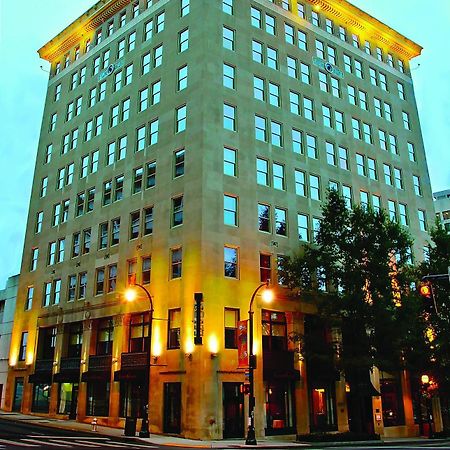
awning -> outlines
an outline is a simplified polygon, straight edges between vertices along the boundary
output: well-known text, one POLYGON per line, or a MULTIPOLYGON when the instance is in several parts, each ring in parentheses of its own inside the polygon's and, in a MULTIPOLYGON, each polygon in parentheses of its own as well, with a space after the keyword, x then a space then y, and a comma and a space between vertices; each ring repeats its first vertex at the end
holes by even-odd
POLYGON ((89 370, 86 372, 82 373, 81 380, 82 382, 93 381, 109 381, 110 379, 111 372, 109 371, 97 371, 89 370))
POLYGON ((54 375, 53 380, 54 382, 77 383, 80 381, 80 375, 79 371, 63 371, 54 375))
POLYGON ((43 372, 37 372, 28 376, 28 383, 39 384, 51 384, 52 382, 52 372, 47 372, 41 371, 43 372))
POLYGON ((145 371, 141 370, 126 369, 122 369, 114 372, 114 381, 131 381, 140 380, 140 381, 144 380, 146 375, 145 371))

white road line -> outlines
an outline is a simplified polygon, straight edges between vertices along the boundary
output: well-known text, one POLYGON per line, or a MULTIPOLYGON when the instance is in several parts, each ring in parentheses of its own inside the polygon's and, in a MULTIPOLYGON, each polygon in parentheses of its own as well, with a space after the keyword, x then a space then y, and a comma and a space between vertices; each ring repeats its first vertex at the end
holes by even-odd
POLYGON ((13 446, 32 447, 38 447, 38 445, 24 443, 20 441, 14 441, 10 440, 0 439, 0 443, 5 444, 8 446, 12 445, 13 446))
POLYGON ((156 446, 152 445, 147 445, 128 443, 121 442, 120 441, 119 446, 128 446, 136 448, 157 448, 156 446))
POLYGON ((57 443, 57 441, 51 441, 53 440, 44 441, 35 439, 31 439, 27 438, 25 439, 21 439, 21 442, 26 441, 26 442, 37 443, 41 446, 43 446, 46 444, 51 444, 51 446, 60 447, 65 447, 63 448, 71 447, 71 445, 67 445, 66 443, 60 444, 62 443, 57 443))
POLYGON ((89 447, 101 447, 103 446, 103 442, 101 443, 96 443, 85 440, 83 441, 76 440, 72 441, 74 442, 78 445, 76 446, 89 447))
POLYGON ((109 440, 109 438, 105 437, 93 437, 73 436, 68 436, 48 435, 27 435, 27 437, 32 438, 41 438, 54 439, 52 438, 66 440, 64 439, 70 440, 77 439, 81 440, 85 439, 90 440, 109 440))

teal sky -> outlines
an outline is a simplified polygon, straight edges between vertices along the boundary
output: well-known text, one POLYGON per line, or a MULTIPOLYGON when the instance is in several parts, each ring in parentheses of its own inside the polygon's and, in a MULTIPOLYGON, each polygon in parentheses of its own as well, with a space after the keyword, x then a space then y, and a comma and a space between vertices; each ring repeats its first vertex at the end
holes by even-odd
MULTIPOLYGON (((24 2, 0 0, 0 204, 1 208, 0 229, 0 289, 4 287, 7 277, 19 273, 28 207, 38 141, 48 77, 48 63, 40 60, 36 52, 39 48, 94 4, 95 0, 28 0, 24 2)), ((435 0, 428 5, 419 0, 351 0, 354 4, 424 47, 423 54, 412 62, 412 72, 433 191, 450 189, 450 59, 447 54, 450 41, 450 0, 435 0)))

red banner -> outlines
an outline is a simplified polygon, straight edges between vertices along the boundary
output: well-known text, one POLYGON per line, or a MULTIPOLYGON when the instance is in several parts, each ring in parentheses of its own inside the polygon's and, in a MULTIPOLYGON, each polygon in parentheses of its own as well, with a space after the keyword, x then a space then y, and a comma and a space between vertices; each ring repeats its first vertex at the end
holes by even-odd
POLYGON ((238 368, 246 368, 249 366, 248 347, 248 320, 244 320, 242 321, 238 321, 237 326, 238 355, 238 368))

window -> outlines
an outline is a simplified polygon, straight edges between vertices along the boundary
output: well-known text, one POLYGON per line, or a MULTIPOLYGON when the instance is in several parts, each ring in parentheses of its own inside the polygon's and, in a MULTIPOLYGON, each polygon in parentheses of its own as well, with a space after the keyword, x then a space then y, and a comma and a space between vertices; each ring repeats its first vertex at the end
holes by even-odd
POLYGON ((297 115, 300 115, 300 96, 297 92, 290 91, 289 94, 290 108, 290 112, 297 115))
POLYGON ((116 288, 117 274, 117 264, 113 264, 108 266, 107 292, 109 292, 107 293, 114 292, 116 288))
POLYGON ((283 236, 287 236, 287 213, 285 209, 279 208, 275 208, 275 233, 278 235, 283 236))
POLYGON ((419 228, 421 231, 427 231, 427 225, 426 220, 425 211, 421 210, 418 210, 418 214, 419 228))
POLYGON ((224 308, 224 334, 225 332, 224 340, 224 344, 226 349, 238 349, 238 344, 237 337, 239 317, 239 309, 229 308, 224 308))
POLYGON ((226 129, 232 131, 236 131, 236 107, 231 105, 227 104, 224 103, 223 108, 223 123, 224 129, 226 129))
POLYGON ((280 164, 276 163, 273 163, 272 171, 273 177, 273 187, 276 189, 281 190, 285 190, 285 183, 284 166, 280 164))
MULTIPOLYGON (((156 144, 158 141, 159 124, 159 120, 158 118, 153 120, 150 123, 150 136, 149 144, 152 145, 156 144)), ((145 133, 145 128, 144 130, 144 135, 145 133)))
POLYGON ((273 35, 277 34, 276 33, 276 31, 275 24, 276 22, 274 17, 266 13, 265 18, 265 28, 267 33, 273 35))
MULTIPOLYGON (((141 262, 142 264, 142 273, 141 280, 142 284, 149 284, 151 279, 151 257, 149 256, 145 256, 147 257, 143 257, 141 262)), ((135 265, 135 260, 134 263, 135 265)))
POLYGON ((306 138, 307 156, 310 158, 317 159, 318 157, 317 146, 317 142, 316 137, 315 137, 308 134, 307 133, 306 138))
POLYGON ((391 167, 387 164, 383 164, 383 170, 385 183, 390 186, 392 186, 392 180, 391 167))
POLYGON ((282 147, 283 146, 282 141, 282 126, 279 122, 271 121, 271 141, 270 139, 271 144, 278 147, 282 147))
POLYGON ((311 199, 316 200, 320 200, 320 184, 319 177, 314 175, 310 175, 309 177, 310 185, 309 187, 310 191, 310 195, 311 199))
POLYGON ((224 276, 232 278, 238 278, 238 252, 237 248, 230 247, 224 246, 224 276))
POLYGON ((34 294, 34 287, 32 286, 28 286, 27 291, 26 299, 25 304, 25 309, 26 311, 31 309, 32 307, 33 298, 34 294))
POLYGON ((288 75, 291 77, 297 79, 298 74, 297 71, 297 61, 294 57, 288 56, 287 55, 287 59, 288 75))
POLYGON ((270 218, 270 206, 263 204, 258 204, 258 227, 259 231, 269 232, 271 231, 270 218))
POLYGON ((279 85, 269 82, 269 104, 278 107, 280 106, 279 85))
POLYGON ((22 332, 20 344, 19 349, 18 361, 25 361, 26 357, 26 351, 28 336, 28 332, 26 331, 24 332, 22 332))
POLYGON ((237 216, 238 201, 237 197, 232 196, 224 194, 224 224, 232 226, 238 226, 238 214, 237 216))
POLYGON ((186 88, 187 86, 188 69, 187 65, 185 65, 178 69, 177 70, 177 90, 180 91, 186 88))
POLYGON ((237 175, 237 151, 233 149, 225 147, 224 148, 224 174, 227 175, 236 177, 237 175))
POLYGON ((294 153, 301 154, 303 154, 303 148, 302 143, 303 141, 302 132, 294 128, 293 128, 291 132, 292 145, 292 149, 294 153))
POLYGON ((352 123, 353 137, 356 139, 361 140, 361 134, 360 123, 358 119, 352 118, 352 123))
POLYGON ((35 232, 36 234, 41 232, 42 231, 43 215, 43 211, 39 211, 36 215, 35 232))
POLYGON ((224 49, 228 49, 234 51, 235 41, 234 43, 235 31, 225 26, 223 26, 223 40, 222 40, 224 49))
POLYGON ((390 200, 388 200, 388 207, 389 217, 391 221, 396 222, 397 222, 397 214, 396 205, 394 201, 390 200))
POLYGON ((139 313, 131 315, 130 320, 130 327, 129 342, 128 344, 130 352, 145 352, 149 350, 150 341, 149 334, 149 313, 139 313))
POLYGON ((319 14, 315 11, 312 11, 311 14, 311 18, 312 24, 318 27, 320 26, 320 18, 319 14))
POLYGON ((149 207, 144 209, 144 227, 143 232, 144 236, 152 234, 153 230, 153 207, 149 207))
MULTIPOLYGON (((109 227, 108 222, 104 222, 99 225, 99 249, 103 249, 107 247, 108 245, 108 231, 109 227)), ((77 232, 77 238, 79 241, 79 235, 77 232)), ((75 236, 74 234, 74 238, 75 240, 75 236)))
POLYGON ((165 15, 164 11, 156 16, 156 33, 162 32, 164 29, 165 15))
POLYGON ((362 109, 367 111, 368 109, 367 94, 363 91, 360 90, 359 93, 359 104, 362 109))
POLYGON ((150 188, 155 186, 156 182, 156 163, 157 162, 153 161, 146 164, 146 178, 145 189, 150 188))
POLYGON ((298 40, 298 47, 302 50, 307 51, 307 36, 305 32, 298 30, 297 36, 298 40))
POLYGON ((277 70, 278 68, 278 54, 277 50, 270 47, 267 47, 267 66, 272 69, 277 70))
POLYGON ((343 113, 339 111, 336 110, 335 113, 335 125, 336 131, 343 133, 345 132, 344 117, 343 113))
POLYGON ((263 48, 262 44, 254 40, 252 42, 252 57, 253 61, 263 64, 263 55, 262 50, 263 52, 263 48))
POLYGON ((151 39, 153 32, 153 20, 149 20, 151 21, 146 22, 144 28, 144 40, 147 41, 151 39))
POLYGON ((394 175, 394 179, 395 187, 399 189, 403 189, 403 187, 402 174, 401 169, 393 167, 395 168, 393 169, 394 175))
POLYGON ((367 158, 368 172, 369 178, 373 180, 377 180, 377 176, 376 165, 375 160, 369 157, 367 158))
POLYGON ((303 100, 304 117, 307 119, 311 120, 315 120, 314 119, 313 102, 314 101, 306 97, 304 97, 303 100))
POLYGON ((309 239, 308 220, 308 216, 300 213, 298 213, 297 216, 297 226, 298 236, 300 241, 308 241, 309 239))
POLYGON ((290 44, 294 44, 294 28, 290 25, 285 23, 284 25, 285 33, 285 38, 286 42, 290 44))
POLYGON ((129 238, 130 240, 135 239, 139 237, 140 225, 140 211, 137 211, 130 213, 130 220, 129 225, 130 223, 130 227, 129 234, 130 232, 129 238))
POLYGON ((222 9, 224 13, 231 15, 233 15, 233 0, 223 0, 222 3, 222 9))
POLYGON ((416 156, 414 144, 413 144, 409 142, 407 144, 409 159, 410 161, 415 162, 416 160, 416 156))
POLYGON ((363 209, 367 210, 369 205, 369 196, 367 192, 361 190, 360 193, 360 205, 363 209))
POLYGON ((336 166, 336 158, 334 144, 330 143, 331 142, 326 142, 325 147, 326 147, 326 151, 327 163, 330 165, 336 166))
POLYGON ((387 80, 386 75, 380 72, 379 74, 379 78, 380 84, 381 89, 387 92, 388 90, 387 84, 387 80))
POLYGON ((329 91, 328 84, 328 80, 327 76, 324 72, 320 71, 319 72, 319 86, 322 91, 327 92, 329 91))
POLYGON ((405 129, 407 130, 411 130, 409 114, 408 113, 403 111, 402 114, 403 124, 405 129))
POLYGON ((363 133, 364 141, 369 144, 373 144, 372 139, 371 127, 369 124, 365 123, 363 123, 363 133))
POLYGON ((266 282, 271 279, 271 255, 260 253, 260 281, 262 282, 266 282))
POLYGON ((163 46, 161 43, 160 45, 154 48, 153 53, 154 64, 154 68, 156 68, 162 65, 163 51, 163 46))
POLYGON ((188 41, 189 37, 189 31, 187 28, 179 33, 178 44, 178 49, 179 53, 183 52, 188 49, 189 43, 188 41))
POLYGON ((362 176, 366 176, 365 158, 364 155, 363 155, 356 153, 355 158, 356 156, 357 173, 362 176))
POLYGON ((186 150, 182 149, 177 151, 174 154, 174 178, 184 175, 185 154, 185 151, 186 150))
POLYGON ((380 197, 376 195, 372 195, 372 207, 373 209, 376 213, 380 211, 381 207, 381 202, 380 197))
POLYGON ((167 341, 168 345, 168 349, 180 349, 180 340, 181 318, 181 308, 171 309, 168 312, 168 339, 167 341))
POLYGON ((180 246, 179 248, 171 249, 171 279, 180 278, 182 274, 182 249, 180 246))
POLYGON ((362 63, 358 60, 356 59, 354 60, 355 74, 358 78, 362 79, 364 78, 363 74, 362 63))
POLYGON ((405 204, 399 203, 398 206, 399 216, 399 220, 400 224, 404 226, 408 226, 408 222, 407 207, 405 204))
POLYGON ((306 191, 305 174, 302 170, 295 169, 295 190, 296 194, 305 197, 306 195, 306 191))
MULTIPOLYGON (((177 108, 176 111, 176 119, 175 132, 177 133, 185 131, 186 127, 186 123, 187 109, 186 105, 177 108)), ((225 109, 224 112, 225 114, 225 109)))
POLYGON ((346 205, 346 207, 350 209, 352 206, 352 191, 351 187, 344 185, 342 185, 342 193, 343 199, 346 205))
POLYGON ((103 355, 111 355, 113 346, 114 324, 112 318, 106 318, 98 320, 97 332, 96 353, 94 353, 98 356, 103 355))
POLYGON ((55 130, 56 126, 57 117, 57 113, 53 113, 50 118, 50 122, 49 129, 50 132, 55 130))
POLYGON ((179 196, 179 197, 172 198, 172 227, 174 227, 183 224, 183 196, 179 196))
POLYGON ((420 179, 418 176, 414 175, 413 176, 413 181, 414 191, 417 196, 422 196, 422 191, 421 186, 420 179))
POLYGON ((398 82, 397 81, 397 86, 398 94, 400 99, 405 100, 405 98, 404 85, 402 83, 398 82))
POLYGON ((120 218, 116 218, 111 221, 111 238, 110 245, 113 246, 119 244, 120 240, 120 218))
POLYGON ((332 128, 331 108, 325 105, 322 105, 322 109, 323 123, 325 127, 332 128))
POLYGON ((231 89, 235 89, 235 67, 232 66, 225 63, 223 63, 223 86, 231 89))
POLYGON ((268 186, 269 184, 268 163, 265 159, 257 158, 257 183, 261 185, 268 186))

